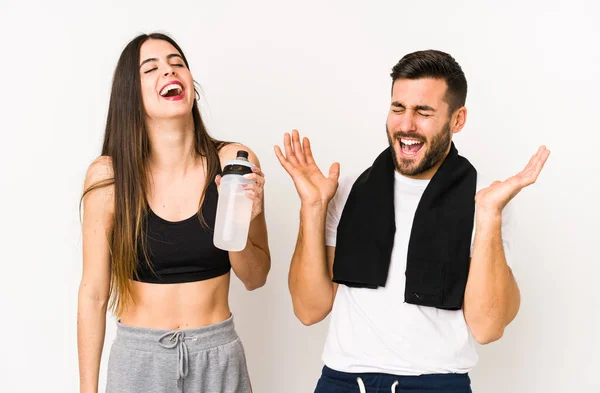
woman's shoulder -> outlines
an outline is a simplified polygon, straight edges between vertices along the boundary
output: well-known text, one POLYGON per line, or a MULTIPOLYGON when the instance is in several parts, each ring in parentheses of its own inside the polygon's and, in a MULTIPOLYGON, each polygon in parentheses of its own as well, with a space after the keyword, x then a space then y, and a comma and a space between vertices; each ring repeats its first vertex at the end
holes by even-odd
POLYGON ((114 174, 112 162, 112 158, 108 156, 99 156, 89 165, 87 171, 85 184, 87 188, 97 183, 111 180, 114 178, 114 174))
POLYGON ((109 207, 108 213, 114 210, 114 174, 111 156, 100 156, 93 161, 88 167, 84 184, 84 192, 83 196, 85 201, 84 205, 87 205, 93 209, 109 207))

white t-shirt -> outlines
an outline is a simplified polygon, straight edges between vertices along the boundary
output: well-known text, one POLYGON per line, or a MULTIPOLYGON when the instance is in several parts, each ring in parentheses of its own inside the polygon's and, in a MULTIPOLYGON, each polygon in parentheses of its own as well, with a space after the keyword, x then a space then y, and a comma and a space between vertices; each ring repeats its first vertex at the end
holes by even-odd
MULTIPOLYGON (((404 302, 405 272, 409 240, 415 211, 429 180, 415 180, 395 173, 394 199, 396 231, 386 285, 377 289, 355 288, 339 285, 330 318, 329 330, 323 354, 323 361, 328 367, 338 371, 354 373, 363 372, 376 372, 399 375, 416 375, 438 373, 465 373, 472 369, 478 360, 475 341, 465 321, 462 310, 446 310, 409 304, 404 302)), ((357 176, 342 178, 336 194, 329 204, 326 223, 326 245, 335 247, 337 227, 347 198, 357 176)), ((507 231, 510 222, 506 206, 503 213, 502 235, 506 257, 510 261, 509 251, 510 235, 507 231)), ((477 190, 490 185, 478 179, 477 190)))

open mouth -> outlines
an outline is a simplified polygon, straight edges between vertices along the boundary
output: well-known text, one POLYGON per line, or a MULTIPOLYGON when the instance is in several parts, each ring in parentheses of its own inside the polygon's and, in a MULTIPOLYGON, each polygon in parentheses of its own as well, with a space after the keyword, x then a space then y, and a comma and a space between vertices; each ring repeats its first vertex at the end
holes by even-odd
POLYGON ((402 153, 407 157, 412 157, 418 154, 418 152, 423 148, 424 142, 416 139, 406 138, 400 138, 400 144, 402 153))
POLYGON ((167 85, 162 88, 159 94, 164 98, 172 100, 182 99, 184 94, 184 90, 182 85, 177 82, 175 82, 167 85))

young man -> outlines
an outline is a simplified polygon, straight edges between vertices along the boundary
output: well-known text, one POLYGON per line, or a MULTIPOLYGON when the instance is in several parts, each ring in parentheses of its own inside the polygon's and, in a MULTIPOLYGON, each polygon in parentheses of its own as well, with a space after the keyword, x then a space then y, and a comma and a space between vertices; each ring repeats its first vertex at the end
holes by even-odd
POLYGON ((332 312, 323 358, 325 365, 315 392, 413 391, 421 389, 431 392, 471 392, 468 373, 477 362, 476 342, 483 344, 498 340, 519 309, 520 293, 505 255, 508 244, 506 204, 523 188, 535 182, 549 154, 543 145, 522 172, 504 181, 484 184, 469 161, 458 154, 451 137, 463 128, 467 113, 465 106, 467 84, 464 74, 454 58, 440 51, 429 50, 408 54, 393 67, 391 104, 386 125, 389 147, 378 156, 373 165, 358 177, 341 181, 338 190, 339 164, 333 163, 326 178, 314 162, 308 138, 301 140, 297 131, 284 136, 285 155, 277 145, 275 151, 280 163, 291 176, 301 199, 300 225, 297 244, 290 266, 289 285, 296 316, 306 325, 316 324, 332 312))

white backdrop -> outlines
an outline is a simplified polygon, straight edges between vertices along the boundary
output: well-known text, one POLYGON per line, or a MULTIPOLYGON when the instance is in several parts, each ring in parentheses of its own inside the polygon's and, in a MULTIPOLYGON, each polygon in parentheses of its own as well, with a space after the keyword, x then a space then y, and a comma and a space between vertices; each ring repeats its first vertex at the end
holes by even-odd
MULTIPOLYGON (((282 134, 295 127, 311 138, 318 162, 326 169, 334 161, 340 161, 342 174, 363 170, 387 144, 384 125, 390 94, 390 68, 406 53, 431 47, 451 53, 463 67, 469 84, 467 125, 455 140, 459 151, 490 177, 504 178, 520 170, 541 143, 553 150, 538 183, 520 194, 515 202, 518 232, 513 262, 522 293, 522 310, 501 341, 480 348, 480 363, 472 373, 474 392, 599 392, 600 311, 598 238, 599 233, 599 163, 593 156, 599 149, 598 107, 600 86, 599 9, 597 2, 511 1, 495 2, 469 1, 229 1, 108 1, 91 5, 81 1, 23 2, 0 0, 1 70, 0 119, 0 275, 0 392, 77 392, 78 386, 76 339, 77 292, 81 271, 81 238, 77 206, 87 166, 100 152, 112 74, 122 47, 138 33, 158 30, 169 33, 180 43, 203 90, 203 112, 210 131, 217 137, 246 143, 258 154, 267 177, 266 210, 273 266, 266 287, 248 293, 234 277, 230 301, 246 351, 255 392, 312 392, 322 366, 320 358, 328 321, 306 328, 294 318, 286 278, 297 232, 299 203, 292 183, 275 158, 272 145, 282 143, 282 134)), ((108 349, 114 335, 114 320, 109 319, 101 376, 103 390, 108 349)))

